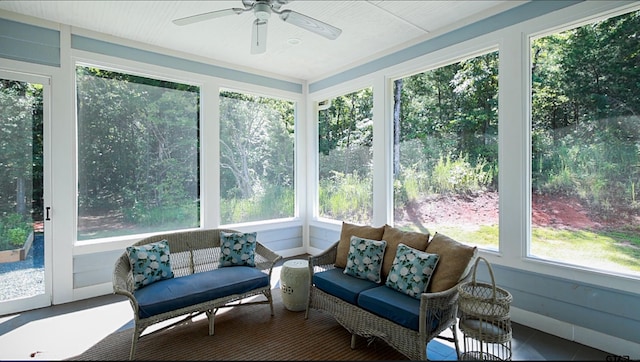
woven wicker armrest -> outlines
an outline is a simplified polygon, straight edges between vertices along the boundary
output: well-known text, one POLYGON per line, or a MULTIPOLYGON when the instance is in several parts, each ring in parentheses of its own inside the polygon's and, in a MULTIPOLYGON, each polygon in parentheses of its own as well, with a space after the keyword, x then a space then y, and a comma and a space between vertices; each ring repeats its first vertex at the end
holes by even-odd
POLYGON ((427 336, 427 340, 434 338, 446 329, 456 325, 457 319, 458 306, 457 302, 459 294, 457 289, 458 283, 455 286, 445 291, 429 293, 422 293, 420 306, 419 317, 420 322, 419 326, 421 335, 427 336), (428 328, 434 328, 431 330, 428 328))
POLYGON ((457 305, 458 295, 458 283, 455 286, 451 288, 444 291, 438 292, 421 293, 421 310, 446 310, 457 305))
POLYGON ((257 268, 264 271, 268 271, 270 278, 274 266, 282 257, 270 249, 257 241, 256 246, 254 261, 257 268))
POLYGON ((131 266, 127 255, 124 252, 116 261, 112 278, 113 290, 115 294, 123 295, 127 297, 135 310, 138 310, 138 304, 133 294, 135 289, 134 286, 133 276, 131 272, 131 266))
POLYGON ((311 272, 317 272, 326 270, 333 269, 337 253, 337 248, 339 241, 337 241, 329 247, 317 255, 309 256, 309 267, 311 272))

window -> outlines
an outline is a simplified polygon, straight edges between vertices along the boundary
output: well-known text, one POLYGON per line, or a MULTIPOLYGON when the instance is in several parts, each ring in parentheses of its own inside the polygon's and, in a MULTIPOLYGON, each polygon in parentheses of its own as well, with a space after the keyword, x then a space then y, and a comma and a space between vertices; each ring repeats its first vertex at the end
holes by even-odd
POLYGON ((78 210, 77 236, 79 240, 198 227, 200 223, 199 178, 199 87, 86 66, 80 65, 76 67, 77 100, 78 210))
POLYGON ((371 88, 366 88, 355 92, 334 98, 321 104, 318 114, 319 152, 319 209, 317 214, 321 217, 361 224, 370 224, 373 216, 372 197, 372 144, 373 128, 372 117, 373 97, 371 88))
POLYGON ((394 226, 403 229, 432 233, 439 232, 460 241, 490 249, 498 249, 498 112, 498 51, 395 80, 393 84, 394 99, 393 126, 394 226))
POLYGON ((638 57, 640 50, 640 11, 631 13, 532 40, 531 58, 532 76, 532 127, 531 131, 532 155, 531 164, 532 208, 531 212, 532 234, 529 255, 537 258, 616 273, 640 275, 640 121, 640 99, 637 94, 640 72, 638 57))
POLYGON ((44 88, 42 83, 15 79, 13 74, 0 72, 0 149, 0 235, 0 275, 0 302, 12 300, 21 300, 45 293, 47 281, 44 266, 44 198, 44 126, 44 88), (28 268, 30 272, 18 277, 14 272, 18 268, 28 268), (25 256, 24 249, 30 254, 25 256))
POLYGON ((228 91, 221 91, 220 96, 220 208, 222 224, 227 224, 285 218, 295 216, 294 168, 295 102, 228 91))

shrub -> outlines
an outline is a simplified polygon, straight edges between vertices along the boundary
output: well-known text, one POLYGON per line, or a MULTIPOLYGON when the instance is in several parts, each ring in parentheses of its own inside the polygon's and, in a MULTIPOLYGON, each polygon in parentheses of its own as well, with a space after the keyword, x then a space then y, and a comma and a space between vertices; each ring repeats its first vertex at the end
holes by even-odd
POLYGON ((351 222, 366 224, 371 222, 372 214, 372 189, 371 191, 372 180, 370 176, 364 177, 360 177, 357 173, 345 174, 334 172, 331 178, 327 180, 321 180, 319 184, 319 201, 320 215, 340 220, 348 220, 351 222))
POLYGON ((9 213, 0 218, 0 250, 9 250, 22 247, 28 235, 33 229, 32 224, 24 220, 22 216, 16 213, 9 213))
POLYGON ((468 155, 461 153, 456 159, 452 159, 450 155, 440 157, 438 162, 435 166, 431 178, 431 186, 434 192, 439 194, 456 193, 460 194, 481 191, 493 182, 493 171, 484 159, 479 158, 475 164, 471 164, 468 160, 468 155))

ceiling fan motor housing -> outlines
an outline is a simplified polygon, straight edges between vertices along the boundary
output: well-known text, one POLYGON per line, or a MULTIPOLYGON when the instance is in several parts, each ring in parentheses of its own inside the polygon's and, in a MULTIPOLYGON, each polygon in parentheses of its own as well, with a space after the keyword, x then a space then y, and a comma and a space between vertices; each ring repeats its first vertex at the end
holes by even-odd
POLYGON ((258 2, 257 4, 256 2, 254 9, 254 13, 257 19, 262 20, 266 20, 270 18, 272 10, 270 5, 268 3, 258 2))

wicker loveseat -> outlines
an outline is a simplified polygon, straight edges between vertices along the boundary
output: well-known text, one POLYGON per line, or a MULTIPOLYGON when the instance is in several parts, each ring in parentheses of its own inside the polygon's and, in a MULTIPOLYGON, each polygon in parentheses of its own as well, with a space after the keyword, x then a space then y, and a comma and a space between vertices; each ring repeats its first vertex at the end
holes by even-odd
MULTIPOLYGON (((133 309, 135 325, 129 359, 134 359, 138 339, 146 328, 156 323, 180 316, 186 317, 159 330, 163 330, 205 312, 209 320, 209 335, 214 335, 214 317, 219 308, 234 305, 269 304, 271 315, 274 315, 271 291, 271 274, 274 265, 281 257, 255 240, 255 233, 251 236, 251 255, 254 266, 232 264, 228 268, 221 264, 221 253, 228 253, 229 249, 221 248, 221 232, 236 233, 241 239, 245 234, 229 229, 208 229, 155 235, 138 241, 129 248, 116 261, 113 276, 113 287, 114 293, 127 296, 133 309), (168 256, 172 276, 141 286, 137 283, 131 260, 131 250, 143 250, 150 245, 168 247, 169 251, 168 256), (244 298, 262 295, 267 299, 243 301, 244 298)), ((231 235, 225 234, 225 241, 231 235)))
POLYGON ((412 360, 427 360, 426 344, 435 337, 454 342, 457 354, 460 354, 456 330, 457 316, 458 285, 468 279, 471 267, 477 256, 477 248, 464 245, 437 232, 431 239, 429 233, 405 232, 387 225, 380 227, 360 226, 343 223, 340 240, 318 255, 309 257, 310 283, 309 300, 305 318, 310 318, 310 309, 329 313, 352 334, 351 347, 355 350, 358 336, 366 338, 370 341, 379 338, 412 360), (396 250, 407 250, 407 246, 426 253, 439 255, 439 259, 428 283, 427 292, 420 292, 409 295, 387 286, 385 281, 396 264, 396 250), (344 255, 349 253, 351 236, 374 240, 385 240, 386 246, 382 268, 382 275, 379 282, 362 279, 345 273, 344 255), (439 336, 445 329, 451 329, 452 337, 439 336))

